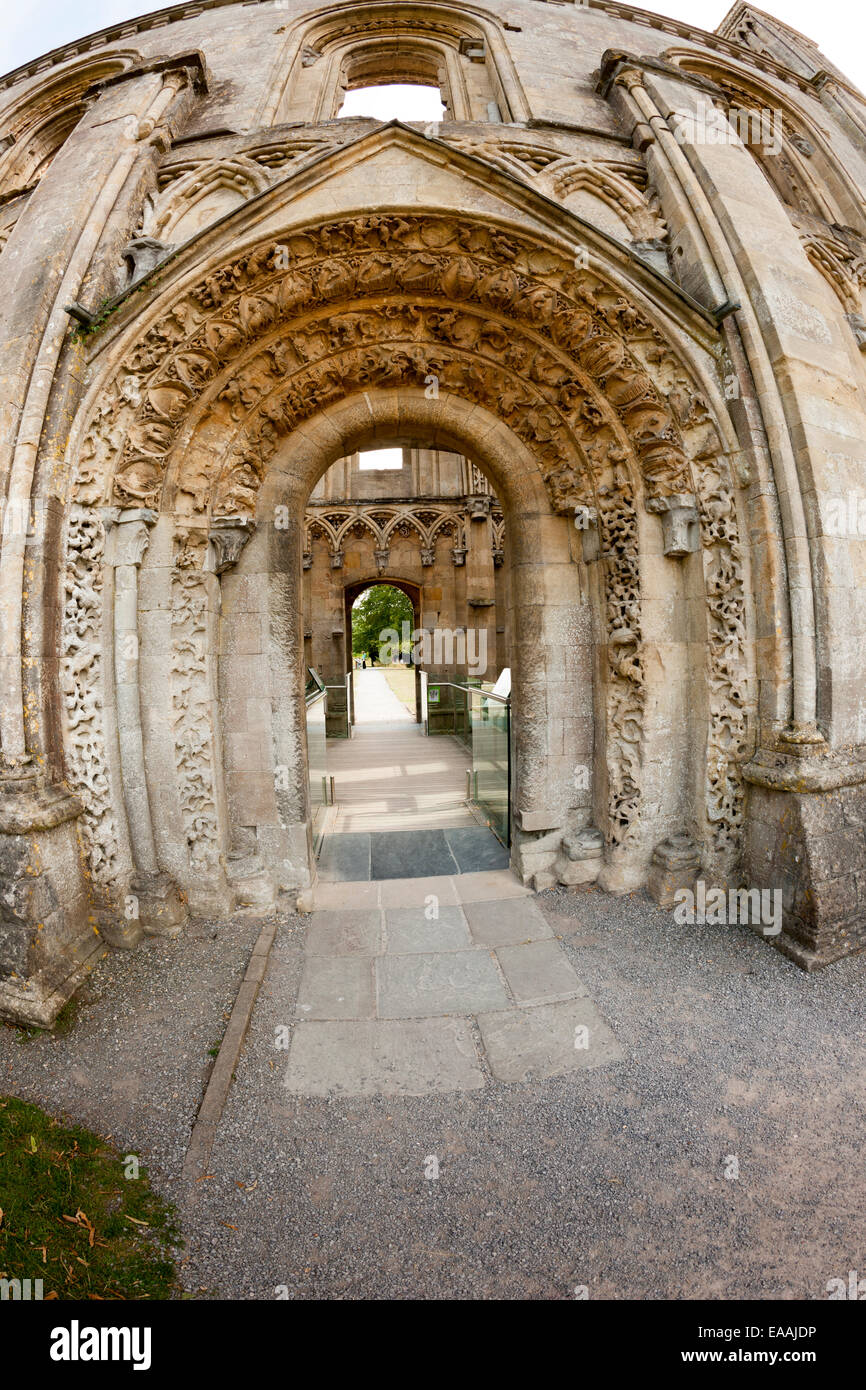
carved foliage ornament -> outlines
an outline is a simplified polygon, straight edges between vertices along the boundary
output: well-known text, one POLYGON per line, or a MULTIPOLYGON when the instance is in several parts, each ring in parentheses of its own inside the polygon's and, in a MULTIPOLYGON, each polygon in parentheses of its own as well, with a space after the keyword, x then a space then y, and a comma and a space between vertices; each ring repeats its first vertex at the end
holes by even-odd
MULTIPOLYGON (((496 408, 519 427, 540 458, 555 507, 566 512, 580 487, 575 468, 581 430, 604 422, 631 446, 651 496, 685 490, 687 443, 649 368, 636 363, 631 349, 636 341, 662 342, 655 329, 619 294, 589 272, 576 273, 566 256, 491 227, 461 227, 443 217, 409 221, 385 216, 331 224, 288 237, 285 244, 262 247, 210 275, 159 321, 135 347, 98 408, 83 454, 79 499, 96 502, 110 473, 116 472, 115 494, 120 506, 157 500, 177 433, 197 399, 218 395, 235 422, 245 421, 256 400, 266 400, 275 437, 353 386, 428 381, 437 357, 455 359, 447 388, 478 400, 495 392, 496 408), (279 338, 251 358, 250 349, 312 311, 328 319, 315 332, 279 338), (335 314, 333 305, 375 297, 376 309, 335 314), (288 386, 277 403, 270 396, 289 372, 288 386), (447 301, 438 312, 422 306, 427 300, 447 301), (350 360, 330 363, 341 348, 350 360), (394 340, 407 335, 415 350, 394 340), (473 372, 462 353, 479 363, 473 372)), ((259 463, 254 457, 237 477, 250 505, 258 484, 259 463)))
POLYGON ((80 824, 86 859, 93 884, 107 889, 119 876, 119 844, 106 758, 102 658, 103 567, 105 556, 105 531, 98 513, 73 506, 67 525, 62 638, 61 678, 63 691, 67 780, 84 805, 84 815, 80 824))
POLYGON ((573 514, 576 505, 596 508, 605 576, 609 674, 608 749, 611 840, 622 843, 635 829, 640 796, 641 734, 645 688, 641 643, 636 500, 695 494, 693 467, 720 453, 720 441, 705 401, 661 335, 622 293, 593 271, 578 271, 566 254, 497 227, 460 224, 444 216, 413 219, 386 214, 327 224, 288 235, 284 244, 265 244, 217 270, 185 295, 136 344, 97 407, 83 451, 77 494, 81 502, 99 502, 110 488, 121 507, 159 501, 175 441, 192 410, 222 419, 229 442, 217 477, 212 451, 202 460, 191 447, 177 474, 176 511, 253 514, 262 477, 282 437, 315 412, 355 391, 408 385, 449 391, 485 405, 525 440, 538 461, 554 510, 573 514))

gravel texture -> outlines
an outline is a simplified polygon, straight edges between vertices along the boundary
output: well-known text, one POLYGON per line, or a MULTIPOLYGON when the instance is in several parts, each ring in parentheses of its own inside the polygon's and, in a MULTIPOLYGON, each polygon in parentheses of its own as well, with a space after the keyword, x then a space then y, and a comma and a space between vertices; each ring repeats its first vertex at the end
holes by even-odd
POLYGON ((747 930, 678 924, 640 895, 616 900, 595 892, 557 890, 535 899, 625 1052, 626 1061, 541 1081, 450 1095, 327 1099, 291 1096, 283 1085, 287 1059, 276 1030, 290 1024, 302 959, 304 918, 280 918, 274 949, 205 1178, 189 1185, 179 1179, 185 1144, 234 995, 263 918, 198 924, 178 943, 152 942, 136 954, 113 952, 98 966, 69 1035, 19 1041, 16 1029, 0 1028, 0 1087, 111 1134, 124 1152, 138 1152, 150 1163, 153 1184, 179 1204, 187 1239, 182 1266, 184 1287, 201 1298, 564 1299, 584 1285, 590 1299, 825 1298, 827 1281, 866 1268, 863 1163, 866 953, 809 977, 747 930))

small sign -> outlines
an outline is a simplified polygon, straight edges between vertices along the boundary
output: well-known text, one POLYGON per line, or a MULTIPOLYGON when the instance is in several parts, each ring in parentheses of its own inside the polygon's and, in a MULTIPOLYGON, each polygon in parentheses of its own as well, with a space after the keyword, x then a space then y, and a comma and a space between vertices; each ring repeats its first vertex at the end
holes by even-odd
POLYGON ((428 686, 428 704, 438 704, 440 701, 440 688, 436 686, 428 686))

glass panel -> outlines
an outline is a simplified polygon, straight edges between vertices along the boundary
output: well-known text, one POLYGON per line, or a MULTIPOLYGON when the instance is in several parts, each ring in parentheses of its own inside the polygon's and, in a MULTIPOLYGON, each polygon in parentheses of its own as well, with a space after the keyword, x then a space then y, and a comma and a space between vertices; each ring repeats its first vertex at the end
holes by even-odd
POLYGON ((504 845, 508 845, 510 836, 509 807, 510 706, 488 697, 484 690, 473 690, 469 695, 473 777, 472 799, 485 816, 494 832, 504 845))
POLYGON ((326 711, 327 697, 322 694, 306 705, 306 722, 308 757, 310 803, 314 834, 318 821, 327 803, 326 711))

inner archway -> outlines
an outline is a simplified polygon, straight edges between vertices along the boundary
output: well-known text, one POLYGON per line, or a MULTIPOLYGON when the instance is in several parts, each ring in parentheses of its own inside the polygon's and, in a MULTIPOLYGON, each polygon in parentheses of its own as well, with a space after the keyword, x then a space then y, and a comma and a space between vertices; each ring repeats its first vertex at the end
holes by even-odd
POLYGON ((305 663, 323 679, 327 690, 328 770, 334 784, 328 836, 316 842, 320 871, 333 868, 339 849, 367 854, 346 837, 401 832, 409 871, 481 867, 503 862, 510 837, 508 706, 508 584, 506 527, 501 503, 483 470, 464 454, 431 446, 422 438, 360 452, 334 461, 313 489, 305 510, 303 605, 305 663), (474 734, 485 735, 486 762, 478 771, 474 734), (498 733, 495 761, 490 758, 491 731, 498 733), (496 846, 484 828, 500 839, 496 846))

